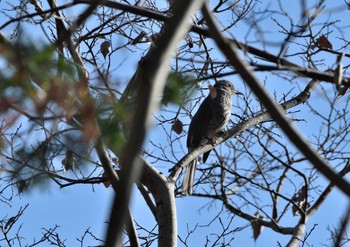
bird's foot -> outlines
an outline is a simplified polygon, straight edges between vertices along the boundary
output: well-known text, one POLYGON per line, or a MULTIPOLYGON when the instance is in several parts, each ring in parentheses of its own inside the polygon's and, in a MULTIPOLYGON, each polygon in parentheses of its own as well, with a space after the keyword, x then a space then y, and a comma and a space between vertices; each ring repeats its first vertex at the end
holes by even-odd
POLYGON ((218 132, 217 135, 221 137, 225 135, 226 135, 227 131, 226 130, 222 130, 218 132))
POLYGON ((216 145, 217 143, 217 138, 213 137, 212 138, 208 138, 208 142, 212 145, 216 145))

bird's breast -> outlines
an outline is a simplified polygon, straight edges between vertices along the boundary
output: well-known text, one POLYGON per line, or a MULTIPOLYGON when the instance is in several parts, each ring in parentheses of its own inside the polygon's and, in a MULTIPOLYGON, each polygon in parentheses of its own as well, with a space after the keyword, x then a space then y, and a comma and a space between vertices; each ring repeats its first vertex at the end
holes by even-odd
POLYGON ((232 100, 230 95, 221 95, 221 97, 218 97, 214 99, 211 105, 211 109, 212 117, 208 127, 207 136, 209 138, 213 136, 218 132, 224 129, 226 125, 226 124, 229 120, 231 115, 232 104, 232 100))

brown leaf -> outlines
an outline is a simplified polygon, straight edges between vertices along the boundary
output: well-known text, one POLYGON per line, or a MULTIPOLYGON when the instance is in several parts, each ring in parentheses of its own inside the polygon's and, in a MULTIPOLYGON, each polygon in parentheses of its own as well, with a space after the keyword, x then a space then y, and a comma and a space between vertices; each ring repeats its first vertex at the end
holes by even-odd
MULTIPOLYGON (((303 186, 293 197, 292 199, 295 203, 297 205, 293 205, 292 210, 294 216, 298 214, 299 210, 298 212, 299 209, 303 209, 306 202, 307 193, 306 188, 306 186, 303 186)), ((308 208, 308 205, 307 206, 308 208)))
POLYGON ((297 208, 294 204, 292 207, 292 211, 294 217, 295 216, 298 214, 298 206, 297 208))
POLYGON ((338 91, 337 98, 339 96, 343 96, 347 91, 349 88, 348 86, 345 86, 341 87, 338 91))
POLYGON ((100 46, 100 50, 102 54, 104 57, 105 59, 106 57, 110 52, 111 50, 111 44, 110 42, 106 40, 106 41, 103 42, 100 46))
POLYGON ((107 175, 105 171, 102 175, 105 179, 105 181, 103 183, 106 188, 107 188, 111 185, 110 180, 109 180, 107 175))
POLYGON ((133 39, 132 44, 133 45, 134 45, 141 42, 141 41, 144 37, 146 34, 144 31, 141 31, 137 37, 133 39))
POLYGON ((10 106, 16 102, 16 99, 14 98, 0 98, 0 112, 5 112, 7 111, 12 107, 10 106))
POLYGON ((172 125, 172 130, 179 135, 182 133, 183 129, 183 124, 179 119, 175 118, 172 125))
POLYGON ((21 193, 26 189, 27 185, 26 181, 24 180, 19 180, 17 183, 18 193, 21 193))
MULTIPOLYGON (((251 220, 251 224, 253 231, 253 235, 255 241, 259 236, 261 232, 263 229, 263 225, 259 222, 256 220, 252 221, 251 220)), ((255 214, 256 218, 260 219, 264 218, 258 214, 260 213, 257 213, 255 214)))
POLYGON ((320 48, 327 49, 331 49, 331 50, 333 49, 332 45, 327 38, 323 35, 317 40, 317 46, 320 48))
POLYGON ((75 164, 74 155, 73 157, 73 152, 71 150, 67 150, 65 157, 62 161, 63 168, 65 172, 69 170, 74 170, 75 164))
POLYGON ((190 36, 186 36, 185 39, 190 49, 194 47, 194 45, 191 37, 190 36))
POLYGON ((37 6, 37 4, 36 0, 29 0, 29 3, 35 6, 36 4, 37 6))
POLYGON ((114 157, 110 159, 112 160, 112 162, 116 164, 119 164, 119 158, 118 157, 114 157))
POLYGON ((86 142, 96 139, 99 135, 100 133, 98 127, 95 122, 94 119, 84 119, 84 125, 82 129, 83 132, 82 139, 86 142))
POLYGON ((194 47, 194 45, 192 41, 193 40, 190 40, 187 42, 190 49, 194 47))
POLYGON ((17 220, 18 219, 15 215, 14 217, 10 217, 6 224, 5 223, 5 227, 3 229, 4 232, 7 232, 17 220))
POLYGON ((81 109, 79 116, 79 122, 81 122, 82 126, 81 130, 82 130, 83 135, 82 136, 82 140, 86 142, 88 142, 92 140, 95 140, 100 134, 100 132, 95 120, 97 113, 95 108, 90 99, 86 98, 84 103, 84 100, 83 102, 83 106, 81 109))

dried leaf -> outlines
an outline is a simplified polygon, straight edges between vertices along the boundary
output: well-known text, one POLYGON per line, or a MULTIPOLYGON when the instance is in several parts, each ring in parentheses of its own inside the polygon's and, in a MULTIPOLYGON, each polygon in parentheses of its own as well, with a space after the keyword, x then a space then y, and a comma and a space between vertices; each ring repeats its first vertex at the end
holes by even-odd
MULTIPOLYGON (((253 235, 255 241, 259 236, 263 229, 263 225, 256 220, 252 221, 251 220, 251 224, 253 231, 253 235)), ((260 219, 264 218, 258 214, 260 213, 257 213, 255 214, 256 218, 260 219)))
POLYGON ((73 152, 70 150, 69 149, 66 153, 65 157, 62 161, 61 163, 62 163, 64 171, 65 172, 69 170, 74 170, 75 166, 75 162, 73 152))
POLYGON ((15 215, 14 217, 10 217, 6 224, 5 223, 5 227, 3 229, 4 232, 7 232, 11 227, 17 220, 17 218, 15 215))
POLYGON ((188 44, 188 45, 190 49, 194 47, 194 45, 191 39, 190 41, 189 39, 188 44))
POLYGON ((320 48, 327 49, 331 49, 332 51, 333 47, 332 45, 329 41, 323 34, 317 41, 317 46, 320 48))
POLYGON ((106 40, 106 41, 103 42, 100 46, 100 50, 106 60, 106 56, 110 53, 111 49, 111 44, 110 42, 106 40))
POLYGON ((25 189, 27 186, 27 184, 25 180, 19 180, 17 183, 17 185, 18 193, 22 193, 25 189))
POLYGON ((35 6, 37 4, 36 0, 29 0, 29 3, 35 6))
POLYGON ((114 164, 119 164, 119 158, 118 157, 114 157, 112 158, 111 159, 114 164))
POLYGON ((175 118, 172 125, 172 130, 179 135, 182 133, 183 129, 183 124, 179 119, 175 118))
POLYGON ((95 139, 99 136, 100 133, 95 121, 91 118, 89 119, 85 118, 83 122, 84 122, 84 125, 82 129, 83 133, 82 137, 83 141, 88 142, 95 139))
POLYGON ((133 45, 134 45, 141 42, 141 41, 144 37, 146 34, 144 31, 141 31, 137 37, 133 39, 132 44, 133 45))
POLYGON ((186 40, 188 45, 190 49, 194 47, 194 45, 191 37, 190 36, 186 36, 186 40))
POLYGON ((345 86, 341 87, 338 91, 337 98, 339 96, 343 96, 347 91, 349 88, 348 86, 345 86))
POLYGON ((103 183, 106 188, 107 188, 111 185, 110 180, 109 180, 107 175, 105 171, 102 175, 105 179, 105 181, 103 183))
POLYGON ((0 98, 0 112, 4 112, 8 111, 11 107, 12 104, 16 103, 16 99, 14 98, 0 98))
MULTIPOLYGON (((293 197, 292 199, 295 203, 297 205, 293 205, 292 209, 293 215, 294 216, 296 216, 297 215, 299 211, 297 210, 302 209, 303 209, 306 202, 307 193, 306 188, 306 186, 303 186, 293 197)), ((308 205, 307 206, 308 208, 308 205)))

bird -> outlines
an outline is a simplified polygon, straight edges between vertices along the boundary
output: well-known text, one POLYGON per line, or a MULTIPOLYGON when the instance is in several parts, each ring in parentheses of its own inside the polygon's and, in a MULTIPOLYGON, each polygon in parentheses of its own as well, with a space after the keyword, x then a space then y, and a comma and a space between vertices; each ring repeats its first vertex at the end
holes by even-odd
MULTIPOLYGON (((232 109, 232 96, 236 94, 244 95, 235 89, 232 83, 226 80, 220 80, 215 83, 214 86, 209 86, 209 94, 201 104, 192 119, 189 128, 187 138, 187 147, 189 152, 209 141, 215 143, 214 137, 226 127, 226 125, 230 118, 232 109)), ((191 195, 193 191, 193 186, 196 168, 198 161, 198 157, 197 157, 187 165, 181 188, 183 195, 191 195)), ((210 151, 203 154, 203 163, 205 163, 209 155, 210 151)))

